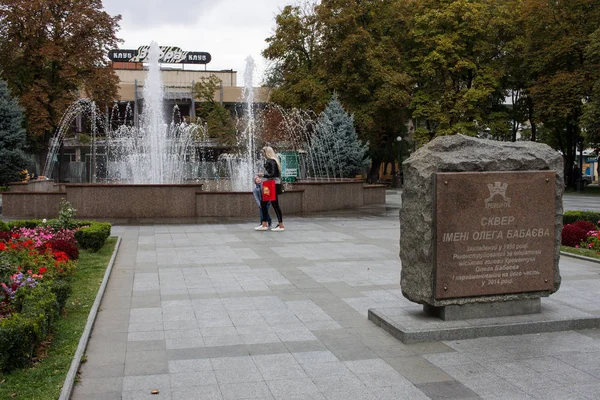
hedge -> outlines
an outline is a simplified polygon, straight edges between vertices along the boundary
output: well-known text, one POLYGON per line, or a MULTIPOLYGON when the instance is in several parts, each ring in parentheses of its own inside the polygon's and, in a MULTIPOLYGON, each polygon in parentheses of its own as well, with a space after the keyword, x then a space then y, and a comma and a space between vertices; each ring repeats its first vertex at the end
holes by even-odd
POLYGON ((89 250, 96 252, 101 249, 104 245, 111 232, 111 224, 107 223, 93 222, 90 226, 81 228, 75 232, 75 238, 79 244, 80 248, 89 250))
POLYGON ((18 220, 12 221, 8 223, 10 227, 13 227, 18 229, 21 228, 33 229, 40 225, 42 225, 42 220, 33 219, 31 220, 18 220))
POLYGON ((563 217, 563 225, 571 224, 579 220, 586 221, 593 223, 594 225, 598 225, 598 221, 600 221, 600 212, 591 211, 585 210, 570 210, 564 212, 563 217))
POLYGON ((17 306, 20 310, 6 318, 0 319, 0 371, 6 372, 27 365, 35 354, 37 349, 50 332, 59 315, 59 306, 56 296, 49 285, 42 284, 18 297, 17 306))

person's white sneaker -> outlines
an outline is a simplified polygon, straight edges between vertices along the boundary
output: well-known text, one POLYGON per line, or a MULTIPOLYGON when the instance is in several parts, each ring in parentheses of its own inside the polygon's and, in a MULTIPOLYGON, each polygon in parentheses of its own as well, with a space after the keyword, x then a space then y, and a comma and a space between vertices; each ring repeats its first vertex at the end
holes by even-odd
POLYGON ((264 231, 268 230, 268 228, 264 226, 260 225, 262 226, 260 226, 253 228, 257 231, 264 231))
POLYGON ((271 231, 275 231, 277 232, 286 230, 284 228, 278 225, 276 227, 271 229, 271 231))

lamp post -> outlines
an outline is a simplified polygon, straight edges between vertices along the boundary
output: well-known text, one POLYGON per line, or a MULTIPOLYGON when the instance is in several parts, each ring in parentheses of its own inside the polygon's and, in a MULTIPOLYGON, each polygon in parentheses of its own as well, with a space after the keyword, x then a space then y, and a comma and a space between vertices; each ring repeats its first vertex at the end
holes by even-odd
POLYGON ((402 183, 400 177, 402 176, 401 171, 402 173, 402 147, 401 149, 402 143, 402 137, 398 135, 396 139, 398 143, 398 168, 397 175, 395 178, 396 183, 396 187, 398 187, 402 185, 402 183))

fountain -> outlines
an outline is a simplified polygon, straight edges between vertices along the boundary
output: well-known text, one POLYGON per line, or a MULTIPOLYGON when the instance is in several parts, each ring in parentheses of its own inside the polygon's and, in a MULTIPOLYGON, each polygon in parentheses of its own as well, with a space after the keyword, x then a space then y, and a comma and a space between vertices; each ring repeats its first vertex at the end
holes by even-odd
POLYGON ((156 42, 152 42, 149 51, 149 66, 143 90, 143 109, 139 128, 122 125, 115 131, 108 130, 107 134, 106 147, 108 162, 107 180, 138 184, 184 183, 189 166, 196 162, 194 142, 196 130, 200 129, 198 125, 181 122, 177 123, 173 120, 170 124, 165 123, 164 108, 164 96, 163 85, 160 74, 160 48, 156 42))
MULTIPOLYGON (((262 169, 258 157, 257 140, 299 154, 299 180, 287 188, 282 207, 285 214, 360 207, 364 205, 385 203, 385 186, 366 186, 359 180, 340 179, 321 157, 313 154, 314 144, 320 142, 312 136, 317 119, 314 114, 300 110, 284 110, 276 106, 268 106, 260 113, 255 113, 253 84, 254 60, 248 56, 244 75, 245 85, 243 92, 244 113, 238 122, 238 142, 234 153, 222 155, 219 161, 226 167, 226 176, 210 180, 200 175, 210 169, 202 159, 207 132, 205 124, 176 121, 176 108, 169 124, 165 120, 163 93, 159 62, 160 49, 154 41, 150 47, 150 61, 142 95, 143 109, 138 126, 115 124, 119 118, 114 118, 115 111, 100 112, 92 101, 86 99, 78 100, 66 112, 52 141, 43 174, 51 179, 56 156, 65 135, 78 115, 85 114, 90 124, 92 158, 90 176, 91 184, 56 184, 53 190, 42 193, 23 190, 19 187, 4 195, 4 217, 51 217, 57 213, 60 201, 63 197, 71 202, 81 218, 93 218, 117 221, 134 219, 138 221, 180 218, 217 217, 245 217, 256 214, 256 206, 251 194, 253 176, 262 169), (264 137, 268 123, 271 131, 278 131, 273 137, 264 137), (277 117, 276 125, 266 119, 270 112, 277 117), (99 147, 104 149, 104 154, 96 154, 99 147)), ((124 113, 132 112, 129 105, 124 113)))
POLYGON ((244 112, 240 122, 242 126, 238 138, 237 146, 238 150, 236 154, 223 154, 222 159, 227 163, 227 169, 231 184, 231 190, 236 191, 251 191, 253 186, 252 180, 255 175, 261 170, 260 161, 257 157, 257 150, 255 145, 256 133, 256 119, 254 109, 254 101, 253 78, 255 66, 254 60, 250 55, 246 59, 246 66, 244 74, 244 81, 243 98, 244 112))

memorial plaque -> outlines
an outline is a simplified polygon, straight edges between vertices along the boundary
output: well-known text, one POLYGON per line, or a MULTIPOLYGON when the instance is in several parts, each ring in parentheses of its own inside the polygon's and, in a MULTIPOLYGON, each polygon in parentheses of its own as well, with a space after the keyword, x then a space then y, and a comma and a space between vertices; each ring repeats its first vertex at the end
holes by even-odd
POLYGON ((437 299, 493 295, 549 290, 553 289, 555 244, 555 187, 556 171, 529 171, 525 172, 436 173, 435 178, 435 295, 437 299))

